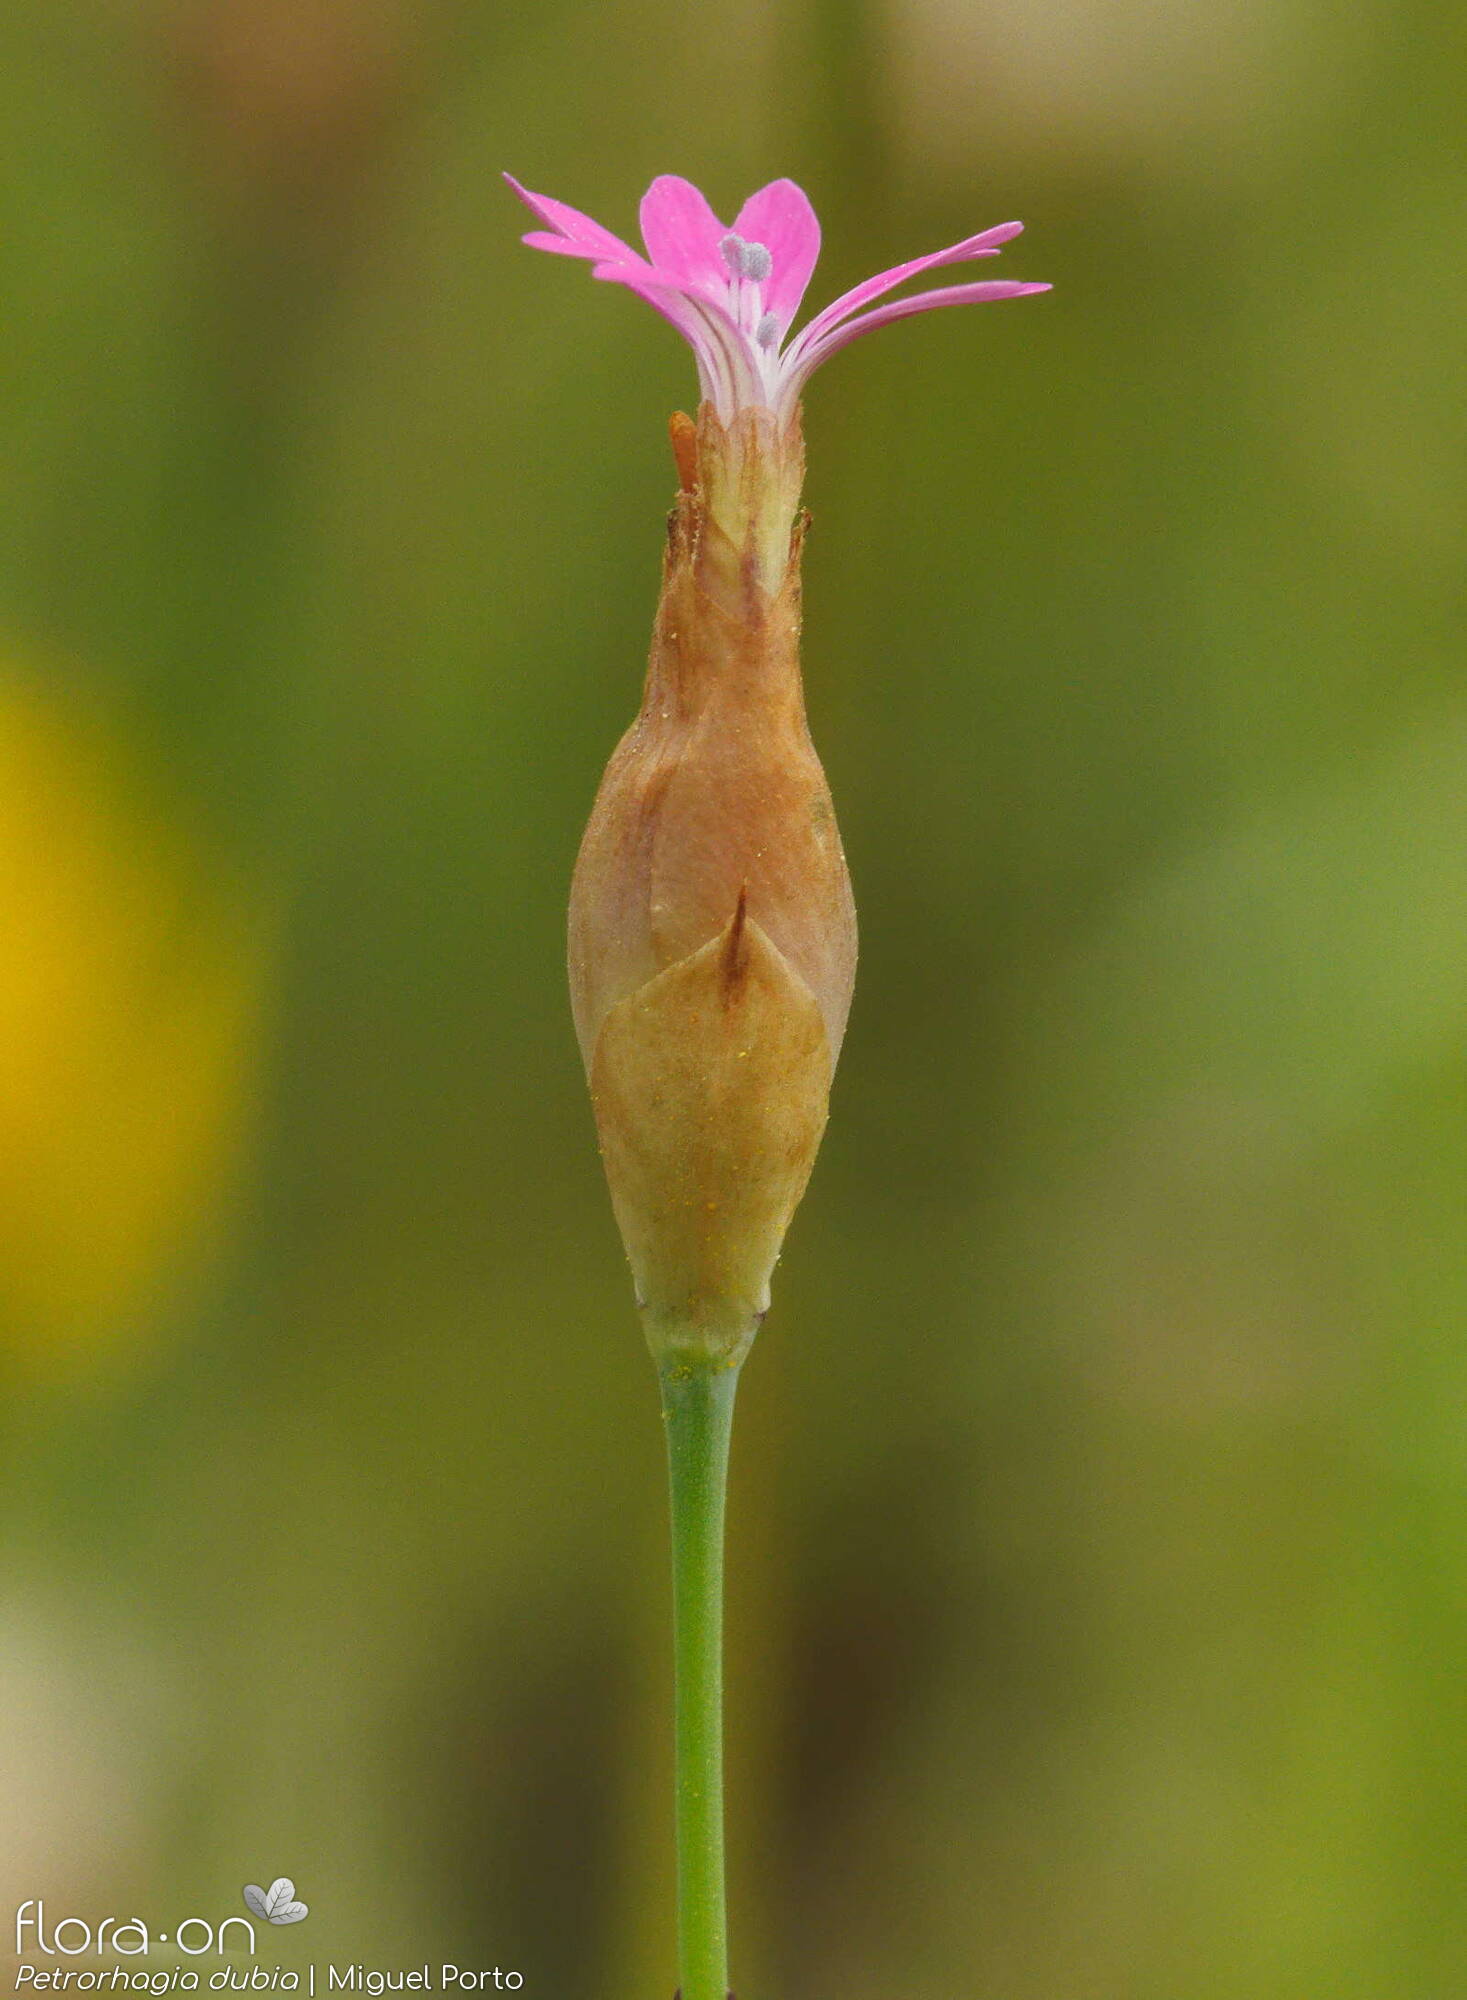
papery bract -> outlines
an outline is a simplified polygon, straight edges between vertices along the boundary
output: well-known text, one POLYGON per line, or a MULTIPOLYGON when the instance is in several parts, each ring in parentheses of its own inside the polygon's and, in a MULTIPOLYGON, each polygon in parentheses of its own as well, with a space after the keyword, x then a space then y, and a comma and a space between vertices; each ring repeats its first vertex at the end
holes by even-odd
POLYGON ((573 1012, 588 1073, 604 1162, 650 1343, 659 1355, 740 1357, 768 1306, 770 1273, 815 1159, 853 988, 857 938, 850 884, 828 787, 807 728, 799 668, 801 522, 795 517, 803 462, 797 423, 778 431, 767 409, 745 409, 726 428, 706 403, 697 420, 673 419, 674 448, 683 482, 672 518, 641 711, 610 759, 582 842, 570 897, 569 967, 573 1012))

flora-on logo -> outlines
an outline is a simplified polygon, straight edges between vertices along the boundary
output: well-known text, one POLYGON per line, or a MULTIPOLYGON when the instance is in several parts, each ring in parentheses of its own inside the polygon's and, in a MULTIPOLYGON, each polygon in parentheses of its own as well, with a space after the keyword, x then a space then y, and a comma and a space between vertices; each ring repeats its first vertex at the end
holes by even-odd
MULTIPOLYGON (((144 1920, 135 1916, 123 1920, 107 1915, 96 1926, 74 1915, 48 1921, 43 1900, 29 1898, 17 1907, 15 1921, 15 1957, 27 1961, 35 1952, 45 1956, 74 1958, 83 1955, 148 1956, 153 1946, 169 1944, 170 1931, 152 1931, 144 1920)), ((226 1917, 216 1925, 196 1915, 179 1920, 171 1931, 171 1940, 177 1949, 189 1957, 230 1950, 255 1952, 255 1928, 245 1917, 226 1917)), ((70 1979, 73 1975, 57 1973, 55 1977, 70 1979)))
POLYGON ((288 1877, 275 1878, 267 1891, 254 1884, 244 1886, 243 1898, 248 1908, 258 1917, 276 1925, 294 1924, 308 1916, 308 1905, 295 1899, 294 1882, 288 1877))

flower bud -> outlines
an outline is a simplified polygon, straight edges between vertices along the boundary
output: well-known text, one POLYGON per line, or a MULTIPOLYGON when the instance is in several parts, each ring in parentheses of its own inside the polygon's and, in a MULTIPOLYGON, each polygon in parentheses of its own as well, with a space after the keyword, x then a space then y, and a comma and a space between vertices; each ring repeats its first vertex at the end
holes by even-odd
POLYGON ((856 931, 850 884, 826 782, 806 726, 798 653, 802 519, 795 519, 803 459, 797 416, 783 425, 767 408, 743 408, 725 426, 707 403, 695 423, 678 416, 671 426, 682 486, 673 512, 642 708, 608 765, 582 844, 572 887, 569 960, 572 1001, 613 1201, 652 1347, 657 1355, 740 1359, 768 1306, 770 1274, 817 1152, 855 975, 856 931))

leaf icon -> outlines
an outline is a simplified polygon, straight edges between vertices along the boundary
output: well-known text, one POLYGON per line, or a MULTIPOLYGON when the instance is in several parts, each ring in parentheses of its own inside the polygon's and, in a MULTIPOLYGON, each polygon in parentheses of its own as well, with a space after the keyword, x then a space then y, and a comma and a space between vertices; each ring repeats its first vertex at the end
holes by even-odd
POLYGON ((296 1900, 293 1881, 289 1878, 281 1877, 273 1881, 268 1891, 255 1884, 246 1885, 243 1890, 243 1898, 254 1915, 277 1925, 293 1924, 303 1920, 308 1913, 308 1906, 296 1900))

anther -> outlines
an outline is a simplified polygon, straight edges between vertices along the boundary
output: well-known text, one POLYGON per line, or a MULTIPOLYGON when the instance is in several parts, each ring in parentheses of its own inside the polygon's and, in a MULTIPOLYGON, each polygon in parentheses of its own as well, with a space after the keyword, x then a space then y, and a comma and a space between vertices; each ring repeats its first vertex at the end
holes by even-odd
POLYGON ((761 317, 755 329, 755 340, 761 346, 767 348, 775 344, 779 331, 779 322, 776 314, 767 311, 761 317))
POLYGON ((772 256, 765 245, 755 242, 747 242, 735 233, 731 232, 720 241, 720 251, 731 277, 762 281, 767 278, 772 267, 772 256))

